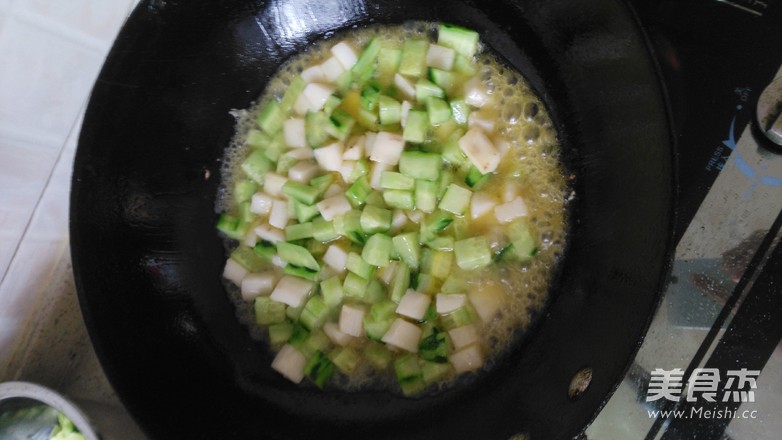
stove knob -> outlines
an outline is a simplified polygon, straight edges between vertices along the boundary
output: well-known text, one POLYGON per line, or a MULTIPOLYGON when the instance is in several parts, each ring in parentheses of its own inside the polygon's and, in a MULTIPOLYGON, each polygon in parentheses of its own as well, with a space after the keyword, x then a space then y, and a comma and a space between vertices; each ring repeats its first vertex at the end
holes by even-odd
POLYGON ((761 133, 778 147, 782 147, 782 76, 771 83, 761 94, 758 100, 756 112, 758 128, 761 133))

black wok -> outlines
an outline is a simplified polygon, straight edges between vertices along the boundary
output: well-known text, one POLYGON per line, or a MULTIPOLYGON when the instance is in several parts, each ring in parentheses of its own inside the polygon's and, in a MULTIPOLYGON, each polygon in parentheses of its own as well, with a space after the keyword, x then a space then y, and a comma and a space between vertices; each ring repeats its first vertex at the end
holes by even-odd
POLYGON ((347 438, 398 439, 506 439, 527 432, 532 439, 570 438, 584 429, 616 386, 637 349, 659 297, 671 249, 674 186, 672 142, 662 89, 644 38, 628 6, 615 0, 447 1, 395 0, 338 0, 202 1, 143 0, 122 30, 97 81, 84 120, 75 163, 70 215, 73 265, 82 309, 94 346, 117 393, 144 430, 154 439, 347 438), (234 132, 230 110, 249 107, 280 63, 310 43, 337 30, 375 22, 398 23, 413 19, 447 21, 479 30, 484 41, 527 76, 549 107, 563 143, 562 158, 575 195, 569 206, 569 244, 551 289, 551 299, 533 326, 494 367, 465 384, 433 396, 411 399, 389 393, 320 391, 294 386, 268 367, 273 355, 240 326, 220 281, 225 252, 215 231, 214 202, 220 179, 220 159, 234 132), (567 393, 574 374, 586 367, 594 370, 589 388, 573 399, 567 393))

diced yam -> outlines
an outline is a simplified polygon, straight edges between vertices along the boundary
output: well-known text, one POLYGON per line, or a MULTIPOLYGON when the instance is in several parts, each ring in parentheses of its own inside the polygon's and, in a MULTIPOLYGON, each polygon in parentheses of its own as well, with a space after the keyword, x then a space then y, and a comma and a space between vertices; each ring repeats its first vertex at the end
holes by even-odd
POLYGON ((402 102, 401 107, 401 119, 400 123, 403 128, 406 126, 406 123, 409 112, 412 108, 412 104, 408 101, 406 100, 402 102))
POLYGON ((458 143, 460 148, 467 156, 476 168, 483 174, 494 172, 497 168, 500 162, 500 153, 494 145, 488 138, 480 128, 470 128, 466 134, 459 139, 458 143))
POLYGON ((441 314, 448 314, 462 307, 466 302, 466 295, 462 294, 449 294, 437 293, 435 300, 436 313, 441 314))
POLYGON ((288 207, 288 203, 284 201, 279 200, 275 200, 273 203, 271 212, 269 218, 269 225, 270 225, 278 229, 284 229, 287 225, 289 218, 288 207))
POLYGON ((306 160, 314 158, 313 149, 309 147, 302 148, 295 148, 288 151, 284 154, 298 160, 306 160))
POLYGON ((343 153, 342 160, 359 160, 364 157, 364 148, 365 136, 358 136, 350 140, 347 147, 343 153))
POLYGON ((294 308, 303 306, 315 284, 311 281, 291 275, 284 275, 277 284, 270 296, 272 300, 284 303, 294 308))
POLYGON ((495 122, 497 119, 496 111, 490 107, 485 107, 470 113, 468 120, 468 128, 472 128, 476 127, 481 129, 486 132, 492 132, 495 127, 495 122))
POLYGON ((476 328, 473 324, 468 325, 449 330, 449 335, 456 351, 478 342, 478 334, 476 328))
POLYGON ((409 99, 415 99, 416 95, 415 85, 409 80, 400 74, 396 73, 394 77, 394 84, 400 92, 404 95, 409 99))
POLYGON ((263 240, 268 241, 274 243, 285 240, 285 234, 283 230, 275 228, 265 224, 263 225, 257 226, 254 230, 257 236, 263 240))
POLYGON ((310 107, 310 103, 307 97, 303 93, 298 96, 295 102, 293 108, 295 113, 302 116, 306 114, 310 107))
POLYGON ((381 338, 382 342, 413 353, 417 353, 422 330, 416 325, 401 318, 396 318, 392 323, 388 331, 381 338))
POLYGON ((382 132, 381 130, 377 135, 374 141, 370 158, 371 161, 383 163, 391 165, 397 165, 399 161, 401 154, 404 150, 405 142, 402 135, 398 133, 382 132))
POLYGON ((345 333, 340 331, 339 327, 336 323, 332 322, 328 322, 323 325, 323 331, 334 344, 341 346, 346 346, 352 341, 354 337, 345 333))
POLYGON ((363 136, 365 137, 364 144, 364 154, 367 158, 371 156, 372 150, 378 133, 372 132, 368 132, 363 136))
POLYGON ((305 134, 304 118, 291 118, 284 121, 283 126, 283 132, 286 145, 293 148, 302 148, 307 146, 305 134))
POLYGON ((426 313, 431 301, 429 295, 421 293, 411 289, 408 289, 406 293, 401 297, 395 313, 417 320, 421 320, 426 313))
POLYGON ((323 196, 326 198, 345 193, 347 191, 344 187, 337 183, 333 183, 325 192, 323 196))
POLYGON ((503 305, 505 300, 504 293, 500 287, 489 285, 484 285, 479 289, 473 289, 468 292, 467 296, 475 311, 484 322, 490 322, 503 305))
POLYGON ((330 245, 323 257, 324 263, 338 272, 342 273, 346 270, 346 266, 348 255, 346 251, 341 247, 337 245, 330 245))
POLYGON ((428 66, 447 71, 452 69, 455 57, 455 52, 453 49, 435 44, 430 44, 427 52, 426 63, 428 66))
POLYGON ((480 108, 491 102, 491 98, 481 80, 479 76, 475 76, 464 84, 464 88, 465 102, 470 105, 480 108))
POLYGON ((469 371, 474 371, 482 367, 484 361, 482 352, 481 351, 477 344, 473 344, 450 355, 450 361, 454 368, 457 374, 469 371))
POLYGON ((258 238, 254 230, 249 230, 244 237, 243 240, 244 245, 248 246, 249 247, 254 247, 257 243, 258 238))
POLYGON ((317 82, 323 82, 327 81, 325 73, 320 65, 314 65, 308 68, 307 68, 302 71, 301 76, 304 81, 308 83, 317 82))
POLYGON ((254 273, 246 275, 243 279, 241 285, 241 295, 244 301, 251 301, 257 296, 270 294, 273 290, 276 279, 273 272, 265 272, 263 273, 254 273))
POLYGON ((398 266, 398 262, 392 260, 387 267, 379 268, 376 273, 378 278, 380 278, 386 285, 390 285, 392 283, 395 272, 398 266))
POLYGON ((413 211, 408 211, 406 214, 407 216, 413 223, 420 224, 420 223, 424 216, 423 212, 419 210, 411 210, 413 211))
POLYGON ((339 61, 345 70, 351 69, 358 59, 357 55, 351 46, 346 42, 342 41, 331 48, 331 52, 335 58, 339 61))
POLYGON ((282 196, 282 188, 287 181, 288 181, 287 177, 282 176, 278 174, 271 172, 267 172, 264 177, 264 184, 263 189, 265 193, 269 195, 274 197, 278 197, 282 196))
POLYGON ((321 64, 321 69, 325 77, 328 82, 335 82, 339 76, 345 72, 345 69, 339 61, 339 60, 334 57, 332 57, 327 60, 321 64))
POLYGON ((319 171, 318 165, 308 161, 299 161, 288 170, 288 178, 291 180, 302 183, 308 183, 312 178, 316 177, 319 171))
POLYGON ((366 311, 362 306, 345 304, 342 307, 339 320, 339 330, 348 335, 358 337, 363 335, 363 321, 366 311))
POLYGON ((317 83, 310 83, 305 86, 301 96, 305 97, 307 104, 306 110, 313 111, 318 111, 322 109, 328 99, 334 92, 336 90, 334 86, 317 83))
POLYGON ((271 365, 272 368, 277 371, 286 378, 295 383, 300 383, 304 377, 305 373, 304 371, 307 361, 306 357, 302 353, 292 346, 288 344, 285 344, 275 357, 271 365))
POLYGON ((473 194, 471 201, 470 214, 472 219, 476 219, 491 211, 497 205, 497 201, 491 196, 485 193, 481 192, 477 192, 473 194))
POLYGON ((396 232, 400 231, 406 224, 408 220, 407 216, 404 211, 405 210, 400 209, 396 209, 393 211, 392 220, 391 231, 396 232))
POLYGON ((519 192, 519 188, 517 184, 509 181, 505 183, 502 189, 501 193, 503 202, 509 202, 513 200, 518 196, 519 192))
POLYGON ((271 211, 272 203, 274 199, 269 195, 264 193, 258 192, 253 195, 251 199, 251 203, 250 208, 251 212, 260 215, 267 215, 271 211))
POLYGON ((330 197, 323 200, 316 205, 321 215, 325 220, 330 221, 335 217, 351 210, 352 208, 347 198, 342 194, 330 197))
POLYGON ((500 223, 508 223, 519 217, 527 216, 528 212, 527 206, 521 197, 517 197, 509 202, 498 205, 494 208, 495 216, 500 223))
POLYGON ((371 166, 370 173, 370 186, 374 189, 381 189, 381 181, 383 172, 392 170, 394 168, 393 165, 383 163, 379 162, 373 162, 371 166))
POLYGON ((223 272, 223 277, 238 286, 240 286, 243 278, 247 275, 248 271, 240 264, 234 260, 229 258, 226 262, 223 272))
POLYGON ((342 156, 344 149, 344 145, 340 142, 336 142, 326 146, 312 150, 317 162, 321 168, 327 171, 339 171, 341 165, 343 160, 342 156))
POLYGON ((274 254, 272 257, 272 264, 277 267, 279 268, 283 268, 287 266, 287 262, 281 258, 278 254, 274 254))
POLYGON ((341 165, 339 171, 341 175, 344 182, 348 183, 351 181, 350 179, 354 169, 356 161, 344 160, 341 165))

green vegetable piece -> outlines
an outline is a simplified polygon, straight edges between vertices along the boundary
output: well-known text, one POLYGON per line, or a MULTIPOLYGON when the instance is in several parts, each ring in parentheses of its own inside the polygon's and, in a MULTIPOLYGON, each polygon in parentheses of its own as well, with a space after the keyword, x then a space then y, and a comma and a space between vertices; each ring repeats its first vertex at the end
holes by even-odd
POLYGON ((446 94, 451 94, 456 86, 457 81, 457 77, 455 73, 435 68, 429 68, 429 77, 430 81, 446 92, 446 94))
POLYGON ((236 217, 230 214, 226 213, 222 213, 219 218, 216 226, 218 230, 224 234, 228 237, 234 239, 241 239, 246 231, 246 230, 239 230, 240 220, 236 217))
POLYGON ((316 351, 314 355, 308 360, 304 370, 305 374, 314 384, 320 388, 323 388, 333 375, 335 370, 333 362, 321 351, 316 351))
POLYGON ((430 125, 438 125, 447 122, 451 117, 451 110, 449 104, 444 99, 432 96, 426 98, 426 106, 430 125))
POLYGON ((327 98, 325 105, 324 103, 323 112, 330 116, 332 116, 334 112, 339 106, 343 101, 335 95, 332 95, 327 98))
POLYGON ((247 176, 258 184, 263 186, 265 174, 274 168, 274 164, 265 155, 263 151, 257 150, 251 153, 241 164, 240 166, 242 170, 247 176))
POLYGON ((231 253, 230 258, 235 261, 250 272, 258 272, 262 270, 266 267, 266 262, 248 247, 240 246, 231 253))
POLYGON ((333 221, 335 230, 338 234, 346 237, 358 244, 364 244, 366 237, 363 231, 362 231, 360 223, 361 211, 352 210, 340 216, 335 217, 333 221))
POLYGON ((396 316, 395 312, 397 304, 387 299, 386 301, 378 302, 372 305, 367 315, 365 316, 363 324, 366 335, 371 339, 379 341, 388 330, 396 316))
POLYGON ((472 77, 476 75, 478 71, 476 64, 474 63, 471 57, 469 58, 457 53, 454 60, 454 64, 452 70, 457 73, 468 77, 472 77))
POLYGON ((452 294, 464 293, 467 291, 467 287, 466 283, 462 279, 454 275, 450 275, 441 286, 441 293, 452 294))
POLYGON ((369 196, 373 191, 373 190, 366 176, 361 176, 349 187, 345 194, 349 201, 355 206, 360 206, 364 204, 369 196))
POLYGON ((421 103, 425 103, 428 98, 432 97, 441 98, 445 98, 445 91, 435 84, 424 78, 420 78, 417 82, 415 86, 416 92, 416 100, 421 103))
POLYGON ((420 363, 423 381, 427 384, 431 384, 439 382, 448 376, 453 370, 450 363, 440 363, 423 360, 420 363))
POLYGON ((234 200, 237 204, 249 201, 253 195, 256 191, 258 186, 256 182, 250 180, 242 179, 235 183, 233 192, 234 200))
POLYGON ((415 181, 412 177, 393 171, 384 171, 381 175, 380 186, 385 189, 409 190, 413 190, 415 186, 415 181))
POLYGON ((301 246, 285 242, 278 242, 276 246, 280 258, 287 262, 287 263, 306 268, 315 271, 319 271, 320 267, 318 263, 308 250, 301 246))
POLYGON ((278 102, 274 100, 270 100, 260 112, 257 118, 257 123, 264 132, 272 136, 282 129, 284 114, 278 102))
POLYGON ((401 122, 401 103, 398 101, 388 96, 381 95, 378 100, 378 108, 379 120, 382 125, 396 124, 401 122))
POLYGON ((321 294, 322 294, 324 303, 329 307, 335 307, 341 303, 344 296, 344 290, 343 292, 342 282, 338 276, 334 276, 320 283, 321 294))
POLYGON ((416 179, 421 179, 435 181, 439 179, 441 173, 442 163, 441 155, 437 153, 430 153, 419 151, 405 151, 400 155, 399 167, 399 171, 403 174, 416 179))
POLYGON ((434 250, 430 250, 429 266, 427 269, 427 273, 438 279, 443 280, 449 276, 451 272, 453 257, 453 253, 449 252, 434 250))
POLYGON ((360 360, 359 354, 353 349, 349 347, 340 347, 329 353, 329 357, 336 367, 345 374, 349 374, 353 372, 357 366, 360 360))
POLYGON ((286 236, 286 240, 290 241, 294 241, 313 237, 313 226, 312 222, 308 222, 304 223, 293 224, 286 226, 285 231, 286 236))
POLYGON ((364 208, 361 214, 360 221, 361 229, 368 234, 373 234, 379 232, 384 232, 390 230, 393 213, 389 210, 369 205, 364 208))
POLYGON ((405 354, 397 359, 394 364, 397 380, 404 394, 408 396, 419 393, 426 387, 426 383, 424 382, 422 372, 419 364, 418 357, 412 354, 405 354))
POLYGON ((436 294, 439 288, 439 283, 437 279, 428 273, 419 273, 416 278, 416 285, 415 290, 419 292, 428 294, 432 295, 436 294))
POLYGON ((482 174, 475 166, 471 166, 465 178, 465 183, 471 188, 477 189, 481 187, 490 177, 491 173, 482 174))
POLYGON ((325 127, 325 131, 331 136, 343 142, 347 138, 355 124, 355 119, 347 113, 340 109, 336 109, 331 115, 329 121, 330 123, 325 127))
POLYGON ((360 94, 360 103, 363 108, 368 111, 373 112, 377 109, 378 104, 381 93, 380 88, 375 84, 370 83, 365 85, 360 94))
POLYGON ((348 255, 346 265, 347 270, 365 279, 369 279, 374 272, 375 268, 364 260, 360 255, 354 252, 349 252, 348 255))
POLYGON ((289 169, 299 161, 291 155, 283 154, 279 159, 277 163, 276 169, 276 173, 281 174, 287 174, 289 169))
POLYGON ((305 116, 305 132, 307 143, 310 147, 315 148, 322 146, 330 139, 329 130, 332 125, 332 123, 329 117, 325 112, 319 111, 316 112, 308 111, 305 116))
POLYGON ((507 228, 508 236, 512 243, 512 247, 510 250, 516 258, 522 261, 526 261, 532 258, 537 252, 537 245, 531 231, 530 227, 525 218, 520 218, 510 224, 507 228))
POLYGON ((360 178, 369 174, 369 162, 365 159, 361 159, 356 161, 352 172, 350 177, 349 182, 355 182, 360 178))
POLYGON ((369 237, 362 251, 362 258, 369 264, 380 267, 384 267, 389 266, 391 250, 393 246, 391 237, 381 233, 378 233, 369 237))
POLYGON ((397 264, 398 265, 390 286, 390 299, 397 304, 410 286, 411 276, 411 269, 404 263, 397 264))
MULTIPOLYGON (((288 342, 292 346, 297 349, 301 351, 305 351, 305 345, 309 339, 310 333, 307 329, 302 326, 299 322, 293 323, 293 328, 292 333, 288 342)), ((289 317, 289 318, 298 320, 298 316, 294 317, 289 317)), ((303 306, 298 308, 299 311, 303 310, 303 306)), ((294 308, 288 307, 289 311, 294 308)))
POLYGON ((384 344, 372 341, 371 341, 364 347, 363 353, 371 365, 375 368, 379 370, 387 368, 391 361, 392 357, 390 352, 384 344))
POLYGON ((356 83, 359 87, 363 86, 373 75, 375 71, 375 64, 381 49, 381 44, 379 38, 373 38, 359 56, 357 61, 351 69, 351 73, 352 81, 356 83))
POLYGON ((453 100, 449 103, 451 110, 451 114, 453 115, 453 119, 460 125, 467 125, 469 118, 470 110, 470 106, 463 100, 453 100))
POLYGON ((442 154, 442 159, 456 168, 460 168, 465 164, 470 163, 465 153, 461 149, 458 144, 458 140, 463 136, 463 130, 457 130, 443 143, 442 154))
POLYGON ((292 180, 289 180, 283 185, 282 190, 283 194, 304 204, 309 205, 313 205, 319 196, 319 192, 317 188, 292 180))
POLYGON ((441 331, 434 327, 431 327, 429 331, 423 334, 419 346, 419 353, 420 358, 431 362, 442 363, 448 362, 448 355, 446 333, 441 331))
POLYGON ((438 207, 443 210, 460 216, 465 214, 471 199, 472 193, 470 190, 459 186, 455 184, 450 184, 447 189, 438 207))
POLYGON ((403 139, 408 142, 415 143, 422 143, 426 140, 429 127, 429 121, 427 113, 425 111, 417 110, 410 110, 407 115, 406 124, 403 131, 403 139))
POLYGON ((442 23, 438 27, 438 44, 452 48, 461 55, 468 58, 472 58, 475 54, 478 48, 478 44, 479 36, 477 32, 460 26, 442 23))
POLYGON ((273 243, 266 241, 262 240, 257 242, 253 249, 256 255, 267 260, 271 260, 273 256, 277 254, 276 247, 273 243))
POLYGON ((308 300, 303 309, 299 319, 304 327, 309 330, 313 330, 321 327, 328 317, 330 310, 322 297, 318 295, 314 295, 308 300))
POLYGON ((280 110, 285 114, 290 113, 299 96, 307 84, 301 76, 298 76, 292 80, 290 84, 286 89, 284 94, 280 102, 280 110))
POLYGON ((294 215, 299 222, 305 223, 311 220, 315 217, 319 215, 319 211, 316 205, 308 205, 304 203, 299 202, 294 199, 289 201, 289 208, 293 207, 294 211, 294 215))
POLYGON ((363 300, 366 295, 367 289, 369 285, 369 280, 361 277, 353 272, 348 272, 343 282, 343 286, 342 286, 345 297, 354 299, 363 300))
POLYGON ((340 236, 336 231, 333 221, 327 221, 319 216, 312 219, 312 235, 315 240, 325 243, 336 239, 340 236))
POLYGON ((485 238, 480 236, 457 241, 454 244, 454 252, 457 264, 462 270, 473 270, 482 268, 488 266, 492 261, 490 248, 485 238))
POLYGON ((419 242, 419 234, 416 232, 408 232, 406 233, 398 234, 391 239, 396 252, 404 263, 410 268, 418 271, 421 252, 419 242))
POLYGON ((316 177, 310 180, 309 185, 317 190, 318 197, 322 197, 323 195, 334 182, 335 181, 335 177, 333 173, 329 173, 316 177))
POLYGON ((452 252, 453 250, 455 239, 451 236, 438 236, 426 242, 425 245, 431 249, 441 251, 448 252, 452 252))
POLYGON ((415 208, 415 204, 413 192, 401 190, 386 190, 383 194, 383 200, 389 207, 407 210, 411 210, 415 208))
POLYGON ((260 149, 265 149, 272 141, 272 136, 267 134, 260 130, 256 129, 248 129, 247 137, 245 141, 246 144, 253 148, 260 149))
POLYGON ((420 39, 414 39, 405 41, 402 48, 401 56, 399 66, 399 73, 406 76, 419 77, 426 74, 426 57, 429 44, 427 41, 420 39))
POLYGON ((397 71, 401 60, 401 49, 385 48, 381 48, 378 58, 377 69, 379 80, 383 85, 388 85, 393 82, 393 78, 397 71))
POLYGON ((289 264, 282 269, 284 274, 290 275, 316 282, 319 280, 320 271, 311 270, 307 268, 289 264))
POLYGON ((449 330, 471 324, 477 319, 476 313, 469 304, 467 304, 447 314, 440 316, 440 321, 444 328, 444 329, 449 330))
POLYGON ((284 322, 286 318, 286 306, 284 303, 271 300, 268 296, 260 296, 255 298, 254 305, 255 316, 256 322, 260 325, 268 325, 270 324, 284 322))
POLYGON ((277 346, 281 345, 285 343, 289 340, 293 333, 293 324, 287 321, 283 321, 278 323, 270 324, 268 328, 270 342, 272 346, 277 346))
POLYGON ((439 186, 440 185, 436 182, 420 179, 415 179, 415 205, 416 209, 429 214, 435 210, 437 203, 437 197, 439 186))

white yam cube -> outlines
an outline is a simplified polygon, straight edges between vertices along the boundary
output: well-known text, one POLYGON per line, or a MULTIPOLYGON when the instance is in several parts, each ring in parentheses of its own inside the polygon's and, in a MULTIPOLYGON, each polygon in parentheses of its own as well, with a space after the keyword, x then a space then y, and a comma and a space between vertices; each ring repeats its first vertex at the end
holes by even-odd
POLYGON ((470 113, 468 119, 468 128, 472 128, 476 127, 481 129, 486 132, 492 132, 495 127, 495 122, 497 118, 496 112, 490 107, 486 107, 470 113))
POLYGON ((509 202, 498 205, 494 208, 495 216, 500 223, 509 223, 517 218, 527 216, 528 212, 527 206, 521 197, 517 197, 509 202))
POLYGON ((490 322, 504 304, 505 300, 504 294, 501 289, 495 287, 493 288, 486 286, 484 288, 478 289, 473 289, 468 292, 467 296, 474 309, 483 322, 490 322))
POLYGON ((304 377, 305 373, 304 371, 307 361, 306 357, 302 353, 292 346, 288 344, 285 344, 275 357, 271 365, 272 368, 277 371, 283 376, 294 383, 300 383, 304 377))
POLYGON ((283 230, 272 227, 264 224, 265 225, 259 225, 253 230, 260 239, 274 243, 281 241, 285 241, 285 234, 283 230))
POLYGON ((480 78, 481 77, 475 76, 464 84, 464 94, 466 103, 475 107, 481 108, 490 102, 491 98, 480 78))
POLYGON ((242 241, 245 245, 251 248, 255 246, 257 243, 258 238, 256 232, 255 234, 254 230, 249 230, 245 235, 242 241))
POLYGON ((351 69, 358 59, 358 56, 348 42, 342 41, 331 48, 330 50, 333 55, 341 64, 345 70, 351 69))
POLYGON ((465 294, 449 294, 437 293, 435 300, 435 306, 437 314, 448 314, 464 306, 467 299, 465 294))
POLYGON ((503 203, 504 202, 510 202, 518 196, 519 192, 519 187, 516 183, 508 181, 504 184, 501 193, 503 203))
POLYGON ((311 281, 301 278, 289 275, 285 275, 279 281, 270 295, 270 299, 276 301, 284 303, 294 308, 303 306, 306 300, 313 288, 315 284, 311 281))
POLYGON ((310 105, 308 98, 304 94, 300 94, 296 100, 293 107, 295 113, 298 115, 304 116, 309 109, 310 105))
POLYGON ((404 211, 405 210, 399 209, 395 209, 393 212, 392 217, 391 232, 398 232, 407 224, 408 220, 407 216, 404 211))
POLYGON ((288 263, 284 260, 277 254, 272 255, 272 264, 277 267, 282 269, 286 267, 288 263))
POLYGON ((335 344, 341 346, 346 346, 352 341, 354 337, 345 333, 340 331, 339 327, 336 323, 332 322, 327 322, 322 327, 324 332, 331 341, 335 344))
POLYGON ((424 214, 422 211, 418 210, 411 210, 413 211, 408 211, 406 215, 413 223, 420 224, 421 220, 423 220, 424 214))
POLYGON ((339 61, 339 60, 334 57, 331 57, 321 64, 321 69, 327 82, 335 82, 346 70, 339 61))
POLYGON ((269 218, 269 225, 270 225, 278 229, 284 229, 287 225, 289 218, 288 208, 288 204, 286 201, 276 200, 273 203, 269 218))
POLYGON ((290 150, 285 153, 285 155, 298 160, 306 160, 314 158, 313 149, 309 147, 302 148, 295 148, 290 150))
POLYGON ((273 199, 270 195, 260 192, 253 194, 251 199, 251 203, 250 208, 251 212, 259 215, 264 216, 269 214, 271 210, 273 199))
POLYGON ((291 180, 302 183, 308 183, 312 178, 316 177, 319 171, 318 165, 309 161, 299 161, 288 170, 288 178, 291 180))
POLYGON ((393 170, 394 166, 392 165, 379 162, 372 162, 370 169, 370 177, 369 181, 370 185, 373 189, 381 189, 381 181, 383 172, 393 170))
POLYGON ((359 136, 349 140, 347 148, 344 150, 342 158, 344 160, 353 160, 351 161, 359 160, 364 157, 364 148, 365 136, 359 136))
POLYGON ((481 350, 477 344, 473 344, 458 351, 450 355, 450 361, 453 366, 455 371, 457 374, 465 372, 477 370, 483 365, 484 359, 481 350))
POLYGON ((223 272, 223 277, 238 286, 240 286, 243 278, 249 273, 244 267, 234 260, 229 258, 226 262, 223 272))
POLYGON ((421 320, 425 314, 431 302, 431 298, 426 294, 418 292, 412 289, 408 289, 406 293, 402 296, 396 309, 396 313, 416 320, 421 320))
POLYGON ((416 95, 415 85, 409 80, 400 74, 396 73, 394 77, 394 84, 400 92, 404 95, 409 99, 415 99, 416 95))
POLYGON ((374 141, 370 158, 371 161, 383 163, 391 165, 397 165, 399 161, 401 154, 404 150, 405 142, 402 135, 398 133, 382 132, 381 130, 377 135, 374 141))
POLYGON ((341 215, 351 210, 352 208, 347 198, 342 194, 330 197, 323 200, 316 205, 322 217, 327 221, 332 221, 334 217, 341 215))
POLYGON ((313 111, 318 111, 322 109, 329 97, 333 94, 336 89, 335 86, 318 83, 309 83, 304 88, 301 96, 305 97, 308 103, 306 110, 313 111))
POLYGON ((338 272, 343 273, 346 269, 346 265, 348 257, 348 253, 341 247, 337 245, 330 245, 323 257, 324 263, 338 272))
POLYGON ((455 56, 455 52, 453 49, 435 44, 430 44, 427 52, 426 63, 428 66, 447 71, 453 67, 455 56))
POLYGON ((473 324, 468 325, 449 330, 449 335, 456 351, 478 342, 478 333, 476 328, 473 324))
POLYGON ((390 285, 392 282, 398 266, 398 262, 392 260, 387 267, 379 268, 376 273, 378 278, 382 280, 386 285, 390 285))
POLYGON ((273 290, 276 279, 273 272, 265 272, 263 273, 252 273, 245 276, 242 281, 241 286, 241 296, 244 301, 250 301, 259 296, 270 294, 273 290))
POLYGON ((302 79, 307 83, 318 82, 325 82, 327 81, 325 73, 320 65, 314 65, 303 70, 301 74, 302 79))
POLYGON ((358 337, 363 335, 363 320, 366 313, 365 309, 362 306, 345 304, 341 307, 339 322, 339 330, 348 335, 358 337))
POLYGON ((341 165, 339 171, 340 175, 341 175, 344 182, 349 183, 351 182, 351 178, 355 165, 356 161, 344 160, 341 165))
POLYGON ((493 197, 482 192, 477 192, 472 195, 470 210, 470 215, 472 219, 477 219, 489 212, 492 211, 497 204, 497 201, 493 197))
POLYGON ((291 118, 284 121, 283 126, 283 134, 286 145, 293 148, 303 148, 308 146, 306 141, 305 132, 305 122, 303 118, 291 118))
POLYGON ((371 156, 372 150, 378 133, 372 132, 368 132, 363 136, 365 137, 364 144, 364 156, 368 158, 371 156))
POLYGON ((343 160, 344 145, 340 142, 336 142, 326 146, 312 150, 315 158, 315 159, 322 169, 329 171, 339 171, 341 165, 343 160))
POLYGON ((460 148, 467 156, 476 168, 483 174, 494 172, 497 168, 500 162, 501 157, 499 151, 480 128, 470 128, 466 134, 459 139, 458 143, 460 148))
POLYGON ((396 318, 392 323, 388 331, 381 338, 382 342, 413 353, 417 353, 422 331, 418 326, 401 318, 396 318))
POLYGON ((325 192, 323 196, 323 197, 327 198, 341 194, 345 193, 346 189, 342 186, 337 183, 333 183, 325 192))
POLYGON ((402 102, 401 107, 401 119, 400 123, 403 128, 406 126, 406 123, 409 112, 412 108, 412 104, 408 101, 406 100, 402 102))
POLYGON ((278 174, 271 172, 267 172, 264 177, 264 184, 263 189, 265 193, 273 197, 278 197, 282 196, 282 188, 287 181, 288 181, 287 177, 282 176, 278 174))

